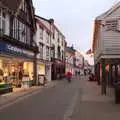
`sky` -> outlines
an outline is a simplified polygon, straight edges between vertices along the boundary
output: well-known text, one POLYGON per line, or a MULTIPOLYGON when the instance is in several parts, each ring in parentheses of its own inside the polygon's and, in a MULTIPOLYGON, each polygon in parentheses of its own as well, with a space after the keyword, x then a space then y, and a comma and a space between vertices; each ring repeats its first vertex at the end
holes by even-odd
MULTIPOLYGON (((35 13, 40 16, 48 19, 52 18, 54 19, 56 24, 65 36, 69 46, 73 44, 74 48, 83 52, 85 52, 91 48, 92 48, 93 33, 94 23, 94 19, 98 16, 106 11, 111 7, 118 2, 120 1, 118 0, 33 0, 33 2, 35 9, 35 13)), ((92 63, 93 63, 93 58, 91 59, 92 63)))

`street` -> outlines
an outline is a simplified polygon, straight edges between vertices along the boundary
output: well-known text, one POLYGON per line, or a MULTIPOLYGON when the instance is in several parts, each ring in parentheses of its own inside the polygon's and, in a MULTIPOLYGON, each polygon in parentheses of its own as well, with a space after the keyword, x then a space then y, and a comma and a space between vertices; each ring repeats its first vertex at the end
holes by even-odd
POLYGON ((114 98, 112 97, 108 94, 106 96, 102 96, 100 90, 101 92, 101 87, 96 84, 98 83, 94 82, 89 82, 87 78, 88 77, 82 77, 75 80, 74 80, 70 83, 69 84, 67 80, 64 80, 58 81, 58 83, 50 87, 46 87, 41 90, 41 89, 36 92, 30 93, 31 95, 22 98, 16 102, 14 102, 2 107, 0 107, 0 120, 51 120, 99 120, 111 120, 116 119, 114 120, 119 120, 120 116, 120 105, 114 103, 114 98))
POLYGON ((50 88, 47 88, 43 90, 43 91, 25 99, 6 108, 1 110, 0 113, 0 119, 3 120, 39 120, 37 119, 46 120, 67 120, 72 116, 75 106, 80 94, 80 79, 76 80, 73 80, 72 83, 68 83, 66 80, 62 81, 60 81, 57 85, 50 88))

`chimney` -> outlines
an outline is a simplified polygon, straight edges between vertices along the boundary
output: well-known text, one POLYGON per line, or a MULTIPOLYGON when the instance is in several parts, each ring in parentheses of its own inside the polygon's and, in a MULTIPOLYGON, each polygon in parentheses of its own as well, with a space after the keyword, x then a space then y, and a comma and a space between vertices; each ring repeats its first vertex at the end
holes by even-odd
POLYGON ((50 23, 53 24, 54 24, 54 19, 49 19, 50 23))
POLYGON ((74 49, 74 47, 72 43, 71 49, 74 49))

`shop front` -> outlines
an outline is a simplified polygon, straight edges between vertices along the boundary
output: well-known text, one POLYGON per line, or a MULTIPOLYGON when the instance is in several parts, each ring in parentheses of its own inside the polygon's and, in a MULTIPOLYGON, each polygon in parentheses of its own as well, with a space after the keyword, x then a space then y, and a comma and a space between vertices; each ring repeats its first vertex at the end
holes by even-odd
POLYGON ((37 79, 38 78, 37 82, 38 81, 37 83, 39 84, 40 80, 39 78, 42 78, 38 76, 43 76, 45 80, 50 81, 51 81, 51 63, 47 61, 43 60, 38 60, 37 65, 37 77, 38 75, 37 79))
POLYGON ((58 59, 54 59, 52 60, 53 64, 52 62, 51 74, 52 80, 58 80, 62 79, 65 75, 65 65, 64 61, 62 61, 58 59))
POLYGON ((11 87, 17 87, 15 88, 22 87, 30 87, 34 82, 33 83, 34 77, 33 79, 34 75, 34 61, 35 57, 34 52, 24 49, 20 48, 16 46, 10 45, 12 44, 7 44, 3 42, 0 42, 0 85, 9 84, 13 86, 11 87))

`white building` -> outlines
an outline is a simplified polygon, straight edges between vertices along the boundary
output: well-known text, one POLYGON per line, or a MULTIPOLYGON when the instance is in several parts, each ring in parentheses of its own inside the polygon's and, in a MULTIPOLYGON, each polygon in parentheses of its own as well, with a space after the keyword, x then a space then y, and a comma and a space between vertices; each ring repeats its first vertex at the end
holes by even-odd
POLYGON ((66 73, 68 72, 72 72, 70 73, 75 74, 75 50, 71 47, 66 47, 66 53, 65 51, 66 59, 66 73))
POLYGON ((43 73, 47 78, 49 80, 53 80, 60 79, 63 75, 65 72, 65 54, 65 46, 66 44, 65 37, 57 27, 55 24, 53 19, 47 19, 37 16, 36 15, 37 28, 36 37, 37 45, 39 46, 40 52, 37 57, 37 59, 43 59, 38 61, 40 65, 38 65, 43 67, 39 69, 38 72, 38 74, 40 70, 42 75, 43 73))
POLYGON ((119 2, 106 12, 96 18, 95 21, 94 35, 93 44, 94 57, 95 65, 96 78, 97 78, 99 85, 101 81, 101 83, 105 83, 105 84, 101 84, 103 85, 102 93, 105 94, 106 94, 106 84, 107 82, 109 85, 113 85, 114 81, 117 80, 118 74, 118 67, 120 64, 120 2, 119 2), (109 78, 109 80, 107 76, 106 73, 108 74, 109 78), (112 69, 115 68, 115 71, 112 69))
POLYGON ((65 36, 63 34, 58 28, 55 24, 53 19, 50 19, 51 27, 52 34, 51 45, 52 49, 51 50, 51 59, 53 64, 52 65, 52 78, 53 80, 58 79, 60 79, 64 76, 65 72, 65 49, 66 45, 65 36))
POLYGON ((36 30, 35 40, 39 49, 39 53, 37 55, 37 76, 39 75, 43 75, 48 79, 46 80, 51 81, 51 34, 50 25, 42 21, 44 20, 40 19, 42 18, 38 16, 35 16, 36 22, 37 32, 36 30))
POLYGON ((76 49, 75 54, 75 70, 76 74, 80 72, 80 73, 84 73, 83 72, 84 58, 83 55, 78 51, 76 49))

